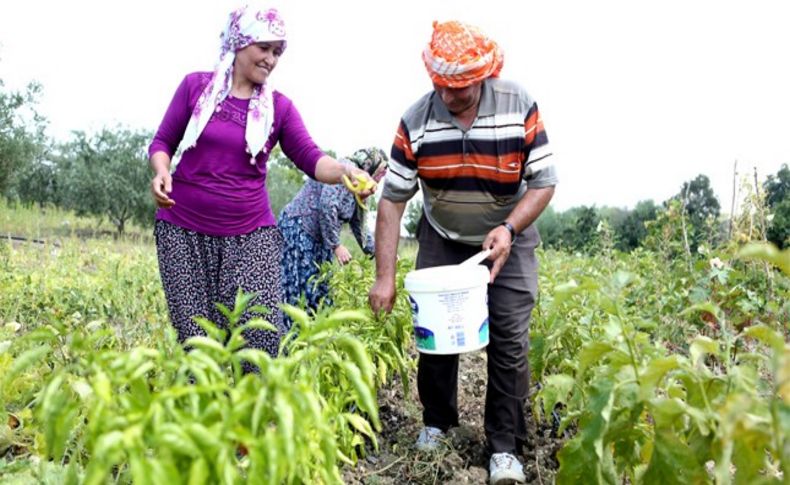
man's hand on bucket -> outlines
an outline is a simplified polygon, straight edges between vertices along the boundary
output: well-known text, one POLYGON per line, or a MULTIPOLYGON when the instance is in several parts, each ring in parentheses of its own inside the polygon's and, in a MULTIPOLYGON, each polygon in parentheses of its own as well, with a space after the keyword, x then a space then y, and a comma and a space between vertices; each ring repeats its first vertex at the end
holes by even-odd
POLYGON ((482 245, 483 249, 491 249, 491 253, 487 259, 493 261, 492 267, 490 271, 490 282, 493 283, 496 277, 508 258, 511 250, 512 239, 509 230, 503 226, 497 226, 489 232, 482 245))

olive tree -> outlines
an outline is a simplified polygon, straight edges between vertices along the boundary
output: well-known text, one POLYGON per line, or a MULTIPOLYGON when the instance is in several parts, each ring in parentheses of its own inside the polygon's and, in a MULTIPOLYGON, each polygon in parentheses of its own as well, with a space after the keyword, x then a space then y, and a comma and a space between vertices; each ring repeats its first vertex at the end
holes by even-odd
POLYGON ((106 127, 92 136, 80 131, 74 132, 73 140, 60 147, 60 155, 56 160, 63 205, 81 215, 93 215, 107 218, 115 227, 119 235, 123 233, 128 222, 133 220, 144 225, 152 225, 155 205, 149 191, 149 184, 152 175, 147 160, 146 147, 151 138, 149 133, 121 127, 110 129, 106 127))
POLYGON ((306 176, 286 157, 278 146, 271 153, 270 157, 267 162, 267 179, 266 184, 270 205, 276 218, 282 209, 288 204, 301 188, 305 182, 306 176))
POLYGON ((45 119, 35 110, 36 100, 41 91, 41 86, 35 83, 29 84, 24 92, 12 91, 7 91, 2 80, 0 78, 0 193, 8 197, 18 199, 17 185, 23 183, 25 179, 23 175, 34 162, 42 157, 47 145, 46 138, 44 134, 45 119))
POLYGON ((766 201, 772 214, 772 219, 767 231, 767 238, 781 248, 790 246, 790 171, 787 164, 783 164, 775 176, 769 175, 764 185, 766 192, 766 201))

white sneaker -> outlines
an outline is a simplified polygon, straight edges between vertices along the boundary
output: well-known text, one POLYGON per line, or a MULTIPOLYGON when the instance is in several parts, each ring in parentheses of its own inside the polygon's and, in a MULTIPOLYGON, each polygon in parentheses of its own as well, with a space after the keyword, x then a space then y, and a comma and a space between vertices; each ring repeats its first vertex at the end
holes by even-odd
POLYGON ((432 452, 437 450, 442 444, 442 442, 445 438, 445 433, 439 429, 431 426, 427 426, 422 428, 416 442, 415 447, 418 451, 427 452, 432 452))
POLYGON ((517 484, 526 482, 526 477, 524 473, 522 465, 515 456, 509 453, 495 453, 491 456, 490 463, 490 477, 489 481, 490 485, 506 485, 517 484))

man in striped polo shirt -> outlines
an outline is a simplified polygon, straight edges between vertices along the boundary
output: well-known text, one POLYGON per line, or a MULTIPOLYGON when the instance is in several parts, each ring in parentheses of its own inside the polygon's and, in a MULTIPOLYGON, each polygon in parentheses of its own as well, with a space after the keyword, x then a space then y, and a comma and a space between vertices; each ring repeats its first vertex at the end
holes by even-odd
MULTIPOLYGON (((376 280, 368 295, 373 311, 390 311, 395 299, 396 258, 401 218, 408 200, 422 189, 424 213, 416 231, 419 244, 416 268, 459 263, 482 249, 492 249, 487 263, 492 277, 488 289, 490 343, 488 347, 488 381, 485 409, 485 433, 490 453, 490 484, 519 483, 526 480, 517 456, 527 437, 524 409, 529 390, 528 337, 530 314, 537 296, 537 262, 534 251, 541 239, 533 223, 549 203, 557 181, 547 137, 536 102, 516 83, 497 79, 504 60, 498 45, 472 26, 455 21, 435 24, 432 38, 422 56, 435 88, 405 111, 392 148, 390 164, 378 208, 376 228, 376 280)), ((423 407, 424 426, 416 443, 419 450, 436 450, 446 430, 458 424, 457 393, 458 355, 419 355, 418 388, 423 407)))

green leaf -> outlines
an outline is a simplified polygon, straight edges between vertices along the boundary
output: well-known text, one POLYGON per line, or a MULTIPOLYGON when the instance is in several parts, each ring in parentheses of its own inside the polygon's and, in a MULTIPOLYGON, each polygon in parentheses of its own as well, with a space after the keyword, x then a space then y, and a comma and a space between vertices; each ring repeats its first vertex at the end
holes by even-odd
POLYGON ((188 485, 204 485, 209 483, 210 473, 208 465, 205 459, 201 458, 192 462, 189 473, 188 485))
POLYGON ((357 339, 348 335, 341 335, 336 338, 335 343, 348 354, 360 370, 365 381, 371 389, 375 388, 374 375, 374 369, 371 359, 361 342, 357 339))
POLYGON ((655 425, 657 429, 673 427, 680 417, 685 414, 686 405, 680 399, 668 398, 655 398, 650 401, 650 408, 652 416, 655 421, 655 425))
POLYGON ((549 416, 558 403, 566 404, 568 396, 573 388, 575 381, 571 376, 564 374, 555 374, 546 378, 543 383, 543 387, 540 391, 539 396, 543 404, 543 411, 545 416, 549 416))
POLYGON ((614 402, 613 382, 599 381, 592 385, 589 403, 580 421, 577 436, 565 445, 558 455, 560 466, 556 479, 558 484, 597 483, 602 483, 614 485, 618 483, 617 476, 615 471, 611 447, 604 442, 608 429, 614 402))
POLYGON ((733 464, 736 468, 735 483, 754 483, 763 476, 761 472, 766 466, 766 450, 770 450, 772 446, 772 432, 767 426, 756 426, 747 418, 742 421, 742 425, 736 431, 736 437, 734 437, 734 451, 732 457, 733 464))
POLYGON ((215 467, 219 476, 219 483, 226 485, 235 485, 238 481, 239 477, 236 465, 232 456, 232 452, 227 448, 223 448, 219 452, 215 467))
POLYGON ((553 288, 554 300, 558 304, 566 300, 575 294, 581 292, 582 290, 574 279, 567 282, 557 285, 553 288))
POLYGON ((251 430, 254 436, 259 433, 265 412, 269 410, 269 395, 267 387, 262 387, 259 391, 253 410, 251 418, 251 430))
POLYGON ((332 313, 325 319, 333 324, 338 323, 344 323, 348 321, 354 321, 365 322, 370 320, 370 316, 366 313, 362 311, 358 310, 340 310, 332 312, 332 313))
POLYGON ((152 471, 151 477, 154 485, 171 485, 177 483, 181 483, 182 478, 181 475, 173 462, 169 460, 163 460, 156 457, 149 457, 147 460, 152 471))
POLYGON ((282 393, 277 393, 274 399, 274 412, 278 428, 278 437, 282 442, 284 446, 285 458, 289 463, 293 461, 295 457, 295 441, 297 438, 294 430, 295 426, 294 407, 290 403, 286 401, 282 393))
POLYGON ((196 336, 186 339, 185 346, 202 350, 210 355, 217 355, 223 359, 227 359, 230 354, 224 346, 215 340, 201 336, 196 336))
POLYGON ((308 314, 303 310, 297 307, 286 304, 282 304, 281 307, 284 313, 297 325, 302 329, 306 329, 309 328, 311 320, 308 314))
POLYGON ((667 357, 662 357, 654 359, 648 363, 645 369, 640 376, 640 394, 643 399, 648 399, 653 396, 656 388, 665 375, 670 371, 681 367, 682 362, 681 357, 677 355, 667 357))
POLYGON ((723 320, 721 308, 717 305, 711 302, 705 302, 701 303, 695 304, 687 308, 680 313, 684 316, 695 313, 707 313, 713 315, 716 319, 717 322, 721 322, 723 320))
POLYGON ((720 356, 719 343, 706 336, 699 335, 694 338, 691 344, 689 350, 692 365, 697 368, 705 355, 711 354, 709 355, 720 356))
POLYGON ((602 342, 591 342, 583 347, 579 355, 579 361, 577 374, 577 378, 582 378, 586 372, 587 368, 598 362, 602 357, 611 352, 617 350, 609 344, 602 342))
POLYGON ((240 328, 243 330, 251 329, 262 330, 277 332, 278 330, 276 326, 265 320, 261 318, 253 318, 238 328, 240 328))
POLYGON ((773 244, 765 243, 750 243, 742 249, 738 254, 739 257, 750 259, 758 259, 773 264, 786 274, 790 275, 790 248, 780 251, 773 244))
POLYGON ((199 316, 195 316, 191 319, 200 326, 206 333, 209 337, 217 341, 221 342, 225 340, 226 330, 220 328, 213 322, 203 317, 199 316))
POLYGON ((129 468, 131 473, 132 483, 143 485, 151 483, 151 477, 153 476, 153 472, 148 460, 141 458, 138 454, 134 453, 129 457, 129 468))
POLYGON ((365 435, 372 438, 374 435, 373 429, 368 421, 362 417, 356 414, 350 413, 342 413, 342 417, 355 429, 365 435))
POLYGON ((785 344, 783 337, 771 328, 762 324, 752 326, 744 330, 741 335, 753 338, 763 343, 777 353, 781 352, 785 344))
POLYGON ((3 387, 9 383, 16 377, 35 364, 39 362, 49 353, 51 349, 49 345, 42 345, 28 350, 14 358, 13 362, 2 378, 3 387))
POLYGON ((703 484, 708 482, 707 474, 704 467, 694 459, 694 455, 691 449, 675 435, 665 430, 657 430, 653 445, 653 451, 647 468, 642 478, 642 484, 647 485, 667 485, 676 484, 680 485, 695 484, 703 484))
POLYGON ((378 408, 374 396, 374 390, 368 386, 366 382, 362 377, 361 373, 358 367, 352 363, 343 361, 339 364, 352 384, 358 399, 358 403, 361 409, 369 415, 374 426, 377 430, 382 428, 378 415, 378 408))
MULTIPOLYGON (((208 428, 201 423, 191 422, 184 426, 185 429, 194 442, 204 453, 214 451, 221 443, 221 434, 215 429, 213 430, 208 428)), ((211 427, 216 428, 216 424, 211 427)))
POLYGON ((122 431, 111 431, 102 435, 97 439, 92 451, 93 457, 98 460, 104 460, 112 464, 112 460, 108 460, 107 458, 113 455, 115 451, 116 451, 122 448, 124 435, 122 431))
POLYGON ((105 403, 110 404, 113 398, 112 385, 106 373, 99 369, 96 373, 93 379, 93 388, 97 396, 105 403))
POLYGON ((166 446, 174 453, 189 456, 193 458, 197 458, 202 456, 201 452, 187 432, 177 424, 173 423, 163 423, 158 432, 156 438, 158 442, 166 446))

